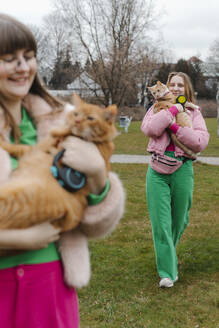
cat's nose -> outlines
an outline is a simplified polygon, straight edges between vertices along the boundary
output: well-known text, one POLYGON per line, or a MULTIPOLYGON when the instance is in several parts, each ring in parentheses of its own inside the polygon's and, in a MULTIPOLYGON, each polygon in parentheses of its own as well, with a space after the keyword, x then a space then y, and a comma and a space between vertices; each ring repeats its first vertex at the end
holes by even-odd
POLYGON ((76 125, 77 124, 81 122, 80 121, 82 120, 79 119, 75 120, 76 125))

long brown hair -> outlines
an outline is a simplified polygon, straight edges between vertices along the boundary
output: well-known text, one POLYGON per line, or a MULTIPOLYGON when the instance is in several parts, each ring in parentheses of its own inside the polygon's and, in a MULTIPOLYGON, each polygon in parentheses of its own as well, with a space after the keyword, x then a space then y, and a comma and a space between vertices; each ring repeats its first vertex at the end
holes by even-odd
POLYGON ((169 87, 171 79, 175 76, 179 76, 182 77, 183 81, 184 81, 185 95, 188 101, 194 103, 195 101, 194 91, 191 80, 187 74, 182 72, 172 72, 168 75, 167 83, 166 83, 168 88, 169 87))
MULTIPOLYGON (((12 17, 5 14, 0 14, 0 56, 6 54, 14 53, 17 50, 24 49, 33 50, 36 56, 37 52, 37 44, 35 39, 30 29, 23 24, 12 17)), ((32 85, 29 92, 41 97, 50 104, 54 111, 61 110, 63 103, 54 97, 49 94, 46 89, 42 85, 38 75, 36 74, 32 85)), ((12 116, 2 100, 1 93, 0 95, 0 105, 5 112, 6 116, 6 124, 10 125, 16 142, 18 142, 20 138, 20 129, 16 124, 12 116)))

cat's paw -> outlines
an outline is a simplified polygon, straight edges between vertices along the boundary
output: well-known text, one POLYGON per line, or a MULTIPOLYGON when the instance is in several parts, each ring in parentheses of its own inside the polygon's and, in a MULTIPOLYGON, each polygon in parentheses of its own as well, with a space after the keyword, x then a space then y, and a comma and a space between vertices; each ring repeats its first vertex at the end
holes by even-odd
POLYGON ((67 285, 73 287, 77 288, 81 288, 85 286, 89 283, 91 273, 90 264, 89 254, 88 243, 86 236, 82 233, 81 233, 79 229, 74 230, 69 232, 62 233, 59 243, 59 251, 60 251, 64 269, 64 279, 67 285))
POLYGON ((65 283, 70 287, 79 288, 81 288, 87 286, 90 280, 90 270, 80 270, 77 268, 73 268, 70 270, 66 270, 64 276, 65 283))

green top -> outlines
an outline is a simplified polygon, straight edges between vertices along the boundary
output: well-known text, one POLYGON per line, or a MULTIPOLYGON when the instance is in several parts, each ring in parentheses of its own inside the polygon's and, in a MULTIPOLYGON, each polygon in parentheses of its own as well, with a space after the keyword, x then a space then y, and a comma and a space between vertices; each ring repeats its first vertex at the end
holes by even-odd
MULTIPOLYGON (((22 264, 32 264, 52 262, 52 261, 59 260, 60 258, 58 251, 54 243, 50 243, 47 248, 42 249, 38 250, 25 251, 25 252, 17 255, 5 257, 0 257, 0 269, 8 268, 16 266, 22 264)), ((22 135, 20 142, 22 144, 32 145, 36 144, 37 140, 36 128, 33 122, 24 108, 22 108, 22 121, 20 125, 20 128, 22 135)), ((18 160, 12 157, 11 156, 12 168, 13 169, 17 168, 18 164, 18 160)), ((14 139, 11 135, 11 143, 14 143, 14 139)))

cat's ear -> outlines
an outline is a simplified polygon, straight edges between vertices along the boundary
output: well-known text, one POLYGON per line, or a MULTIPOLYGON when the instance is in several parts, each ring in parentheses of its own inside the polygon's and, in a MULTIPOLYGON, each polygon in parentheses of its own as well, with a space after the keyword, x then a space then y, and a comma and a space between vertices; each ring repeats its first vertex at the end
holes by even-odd
POLYGON ((114 122, 115 116, 117 115, 118 109, 117 111, 117 106, 115 105, 111 105, 109 106, 103 110, 105 120, 109 122, 114 122))
POLYGON ((75 92, 73 95, 73 102, 75 107, 77 108, 81 106, 83 102, 83 101, 75 92))
POLYGON ((161 86, 163 84, 159 81, 157 81, 157 86, 161 86))

